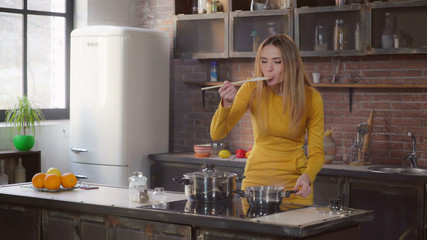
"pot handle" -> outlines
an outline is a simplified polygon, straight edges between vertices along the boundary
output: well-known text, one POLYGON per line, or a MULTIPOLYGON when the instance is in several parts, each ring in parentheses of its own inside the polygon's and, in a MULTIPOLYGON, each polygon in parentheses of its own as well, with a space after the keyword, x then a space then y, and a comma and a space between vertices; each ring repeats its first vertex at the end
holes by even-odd
POLYGON ((177 184, 189 185, 190 183, 189 179, 183 178, 173 178, 173 181, 179 183, 177 184))
POLYGON ((288 190, 286 191, 281 193, 282 198, 285 197, 287 198, 291 196, 290 195, 298 192, 298 190, 288 190))
POLYGON ((239 195, 241 197, 247 197, 245 195, 245 191, 243 190, 233 190, 233 193, 235 193, 239 195))
POLYGON ((242 182, 242 180, 247 176, 241 175, 243 176, 237 176, 236 179, 237 182, 242 182))

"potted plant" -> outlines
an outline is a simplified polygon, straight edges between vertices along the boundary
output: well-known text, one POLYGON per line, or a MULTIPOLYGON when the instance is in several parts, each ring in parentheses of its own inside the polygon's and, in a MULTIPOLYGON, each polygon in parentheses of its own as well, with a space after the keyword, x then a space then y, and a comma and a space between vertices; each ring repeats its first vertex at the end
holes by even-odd
POLYGON ((28 151, 34 146, 35 142, 35 126, 40 123, 40 121, 45 119, 43 114, 37 105, 32 101, 30 101, 26 95, 18 98, 18 102, 10 109, 6 111, 6 122, 10 124, 11 127, 10 132, 12 137, 12 133, 16 132, 13 139, 13 142, 16 148, 21 151, 28 151), (30 134, 33 133, 34 135, 30 134))

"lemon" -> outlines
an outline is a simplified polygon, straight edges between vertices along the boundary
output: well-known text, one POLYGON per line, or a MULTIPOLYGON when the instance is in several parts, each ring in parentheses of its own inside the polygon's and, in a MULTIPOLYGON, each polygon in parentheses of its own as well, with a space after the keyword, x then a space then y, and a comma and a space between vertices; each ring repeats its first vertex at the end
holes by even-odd
POLYGON ((61 173, 60 170, 59 170, 56 168, 52 167, 48 169, 46 173, 46 175, 53 174, 58 175, 56 176, 61 177, 61 173))
POLYGON ((225 149, 221 150, 218 154, 221 158, 227 158, 231 156, 231 155, 230 151, 229 151, 225 149))

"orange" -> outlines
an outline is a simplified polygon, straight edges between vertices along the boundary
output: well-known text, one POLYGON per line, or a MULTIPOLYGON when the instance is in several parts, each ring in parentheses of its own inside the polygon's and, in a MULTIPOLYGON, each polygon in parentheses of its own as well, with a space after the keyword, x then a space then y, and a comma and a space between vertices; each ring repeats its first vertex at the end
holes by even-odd
POLYGON ((44 173, 36 173, 33 177, 32 179, 32 183, 34 187, 38 188, 42 188, 46 187, 44 185, 44 180, 46 176, 46 174, 44 173))
POLYGON ((64 188, 72 188, 76 185, 77 181, 77 177, 72 173, 64 173, 63 175, 62 173, 60 180, 61 178, 61 183, 64 188))
POLYGON ((52 167, 48 169, 46 173, 47 175, 52 174, 54 174, 58 176, 59 177, 61 177, 61 174, 60 170, 59 170, 56 168, 52 167))
POLYGON ((61 185, 61 181, 60 177, 55 174, 49 174, 44 178, 44 182, 45 188, 46 188, 50 190, 54 190, 59 189, 60 185, 61 185))

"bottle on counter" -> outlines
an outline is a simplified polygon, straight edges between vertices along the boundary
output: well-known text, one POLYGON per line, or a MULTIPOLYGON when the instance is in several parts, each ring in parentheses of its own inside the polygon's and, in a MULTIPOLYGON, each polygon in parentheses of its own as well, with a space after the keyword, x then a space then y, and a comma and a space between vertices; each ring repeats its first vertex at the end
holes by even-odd
POLYGON ((8 184, 9 183, 8 180, 8 176, 5 171, 4 162, 4 160, 0 160, 0 185, 4 184, 8 184))
POLYGON ((26 181, 26 171, 22 164, 22 158, 18 158, 18 165, 16 167, 14 171, 15 179, 15 183, 21 183, 26 181))
POLYGON ((218 80, 217 66, 217 62, 216 61, 212 61, 210 65, 210 81, 213 82, 217 82, 218 80))
POLYGON ((207 8, 206 10, 207 5, 207 1, 206 3, 207 0, 198 0, 198 13, 201 14, 207 13, 207 8))
POLYGON ((192 0, 192 7, 191 11, 192 9, 192 14, 198 14, 198 0, 192 0))
POLYGON ((385 15, 385 23, 384 28, 382 32, 381 39, 382 48, 393 48, 393 40, 394 42, 393 35, 393 28, 391 19, 390 12, 386 12, 385 15))
POLYGON ((358 22, 356 25, 355 34, 354 32, 355 36, 355 50, 359 51, 362 50, 361 40, 360 35, 360 26, 358 22))

